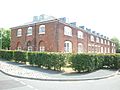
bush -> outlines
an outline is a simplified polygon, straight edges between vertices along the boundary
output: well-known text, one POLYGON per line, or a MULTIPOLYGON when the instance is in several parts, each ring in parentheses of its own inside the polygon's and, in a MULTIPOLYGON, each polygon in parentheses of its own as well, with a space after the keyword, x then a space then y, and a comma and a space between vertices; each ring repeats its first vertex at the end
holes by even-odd
POLYGON ((116 67, 114 68, 119 69, 120 67, 120 54, 116 54, 116 58, 115 56, 116 61, 117 61, 115 65, 116 67))
POLYGON ((14 59, 16 62, 24 62, 24 64, 27 60, 31 65, 36 65, 36 66, 44 68, 57 70, 61 70, 62 67, 66 66, 70 66, 74 70, 80 72, 92 72, 92 71, 104 68, 117 69, 119 69, 120 67, 120 54, 74 54, 70 53, 68 54, 64 53, 66 54, 60 53, 55 53, 39 52, 31 52, 15 51, 9 51, 1 50, 0 53, 0 58, 1 58, 5 59, 10 60, 14 59))
POLYGON ((63 54, 57 53, 37 53, 37 64, 40 68, 41 66, 47 68, 48 69, 61 70, 61 66, 62 68, 65 64, 65 58, 63 54))
POLYGON ((27 59, 27 52, 21 51, 14 51, 14 60, 17 62, 22 62, 26 63, 27 59))
POLYGON ((82 72, 89 72, 94 70, 95 66, 95 59, 93 55, 89 54, 73 54, 70 58, 71 62, 71 66, 75 71, 82 72))
POLYGON ((102 54, 98 54, 96 55, 95 56, 95 69, 97 70, 98 69, 102 69, 103 67, 104 55, 102 54))
POLYGON ((8 60, 12 60, 13 59, 13 55, 14 51, 6 50, 8 51, 3 50, 1 51, 0 52, 0 58, 2 58, 8 60))
POLYGON ((28 52, 28 60, 27 61, 31 64, 29 65, 34 65, 38 63, 36 63, 37 57, 37 56, 36 52, 28 52))

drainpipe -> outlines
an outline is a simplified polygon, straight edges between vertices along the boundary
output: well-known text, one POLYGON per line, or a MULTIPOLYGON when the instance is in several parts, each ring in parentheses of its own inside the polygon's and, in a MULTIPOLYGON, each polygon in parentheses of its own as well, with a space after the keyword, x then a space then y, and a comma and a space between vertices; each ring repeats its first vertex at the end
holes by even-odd
POLYGON ((34 40, 33 38, 34 42, 34 51, 36 51, 36 22, 35 24, 35 29, 34 40))

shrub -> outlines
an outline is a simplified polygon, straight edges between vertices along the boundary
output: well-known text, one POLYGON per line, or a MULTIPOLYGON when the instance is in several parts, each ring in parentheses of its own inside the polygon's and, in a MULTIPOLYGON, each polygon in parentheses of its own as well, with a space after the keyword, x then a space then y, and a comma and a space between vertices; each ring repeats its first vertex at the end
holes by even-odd
POLYGON ((7 60, 12 60, 13 58, 13 52, 15 51, 5 50, 7 51, 3 50, 1 51, 0 52, 0 57, 7 60))
POLYGON ((21 51, 14 51, 14 60, 17 62, 22 62, 26 63, 27 59, 27 52, 21 51))
POLYGON ((103 67, 104 55, 102 54, 98 54, 96 55, 95 56, 95 69, 97 70, 98 69, 102 69, 103 67))
POLYGON ((114 68, 119 69, 120 67, 120 54, 116 54, 116 58, 115 56, 116 61, 117 61, 115 65, 116 67, 114 68))
POLYGON ((28 52, 28 60, 27 61, 31 64, 29 65, 34 65, 38 63, 36 63, 37 57, 37 56, 36 52, 28 52))
POLYGON ((44 53, 37 53, 37 65, 40 67, 44 67, 48 69, 61 70, 61 66, 62 68, 65 64, 65 58, 63 54, 57 53, 48 53, 42 52, 44 53))
POLYGON ((93 56, 94 55, 86 54, 73 54, 70 58, 71 62, 71 66, 75 71, 82 72, 89 72, 94 70, 95 66, 95 60, 93 56))

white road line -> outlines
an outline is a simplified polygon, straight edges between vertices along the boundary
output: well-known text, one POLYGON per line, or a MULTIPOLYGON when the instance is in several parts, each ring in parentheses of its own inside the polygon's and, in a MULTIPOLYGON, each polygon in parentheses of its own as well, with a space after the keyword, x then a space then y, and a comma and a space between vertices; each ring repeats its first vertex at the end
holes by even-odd
POLYGON ((33 87, 34 86, 29 85, 24 82, 19 80, 19 79, 11 77, 12 79, 19 82, 24 85, 26 85, 26 86, 35 90, 39 90, 33 87))
POLYGON ((30 85, 27 85, 27 87, 35 89, 34 88, 34 87, 30 85))
POLYGON ((25 85, 27 84, 22 81, 20 81, 21 84, 25 85))

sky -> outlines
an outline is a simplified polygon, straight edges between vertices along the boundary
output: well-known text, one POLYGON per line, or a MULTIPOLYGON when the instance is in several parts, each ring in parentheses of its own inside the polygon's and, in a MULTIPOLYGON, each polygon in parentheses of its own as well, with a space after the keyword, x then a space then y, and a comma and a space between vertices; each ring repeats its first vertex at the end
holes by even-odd
POLYGON ((27 22, 31 22, 33 17, 34 16, 38 16, 42 14, 44 14, 56 17, 56 18, 65 17, 69 18, 69 22, 77 22, 77 25, 81 26, 85 26, 87 28, 91 29, 91 30, 101 34, 102 35, 112 38, 113 37, 118 37, 116 38, 120 39, 120 27, 120 0, 0 0, 0 28, 8 28, 16 26, 23 24, 27 22))

